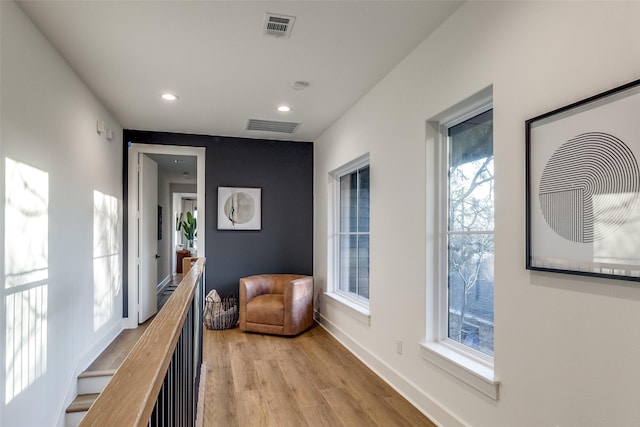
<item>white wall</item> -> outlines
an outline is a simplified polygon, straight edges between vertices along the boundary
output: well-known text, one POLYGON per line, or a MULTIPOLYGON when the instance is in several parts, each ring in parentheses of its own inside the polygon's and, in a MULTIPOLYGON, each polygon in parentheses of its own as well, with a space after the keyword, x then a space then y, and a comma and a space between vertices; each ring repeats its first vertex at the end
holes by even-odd
POLYGON ((329 171, 369 151, 371 158, 371 326, 366 326, 321 298, 319 308, 325 324, 360 356, 442 425, 503 426, 637 426, 640 419, 640 368, 640 341, 634 326, 640 324, 640 287, 634 283, 554 274, 533 273, 525 270, 525 162, 524 120, 640 78, 640 2, 468 2, 322 136, 315 144, 315 249, 314 272, 317 287, 327 288, 327 209, 329 171), (496 167, 495 372, 501 382, 500 399, 496 402, 480 394, 421 359, 418 344, 425 338, 426 216, 430 209, 425 198, 425 121, 488 86, 494 85, 494 136, 496 167), (404 341, 404 355, 395 354, 397 337, 404 341))
MULTIPOLYGON (((45 279, 33 285, 6 288, 8 260, 12 255, 22 259, 32 256, 27 249, 19 254, 4 253, 11 244, 2 236, 1 254, 0 316, 0 425, 9 427, 61 425, 66 401, 75 391, 75 377, 122 327, 122 310, 121 273, 109 278, 107 296, 100 299, 98 309, 94 303, 94 190, 117 199, 115 226, 103 231, 121 245, 122 201, 122 129, 14 2, 2 1, 0 5, 1 33, 1 117, 0 126, 1 156, 0 191, 5 192, 5 162, 8 158, 37 169, 49 177, 43 191, 48 195, 48 225, 44 243, 46 264, 45 279), (11 309, 5 302, 24 291, 37 288, 45 290, 40 314, 30 312, 24 315, 38 320, 23 334, 12 327, 11 309), (15 369, 20 359, 24 362, 18 376, 24 383, 7 393, 8 373, 15 369), (102 120, 114 130, 115 138, 110 142, 96 132, 96 120, 102 120), (22 340, 23 356, 15 357, 9 342, 14 339, 22 340), (104 315, 100 326, 95 330, 96 309, 104 315), (37 343, 28 341, 39 336, 37 343)), ((1 232, 16 226, 12 223, 5 224, 5 197, 0 197, 1 232)), ((116 253, 111 271, 121 269, 122 257, 116 253)), ((103 280, 105 275, 99 274, 96 280, 103 280)))

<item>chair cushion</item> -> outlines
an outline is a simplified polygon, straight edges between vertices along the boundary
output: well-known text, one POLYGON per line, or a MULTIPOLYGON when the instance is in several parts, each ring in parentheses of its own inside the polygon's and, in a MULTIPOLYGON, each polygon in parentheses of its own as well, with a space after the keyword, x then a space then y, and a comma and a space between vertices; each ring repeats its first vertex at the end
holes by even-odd
POLYGON ((282 294, 263 294, 251 299, 246 305, 246 321, 253 323, 283 326, 284 322, 284 299, 282 294))

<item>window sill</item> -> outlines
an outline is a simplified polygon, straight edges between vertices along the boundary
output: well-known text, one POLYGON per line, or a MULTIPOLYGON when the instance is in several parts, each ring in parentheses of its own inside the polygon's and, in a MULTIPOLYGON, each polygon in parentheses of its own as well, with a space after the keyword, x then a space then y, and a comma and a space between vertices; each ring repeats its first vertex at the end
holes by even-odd
POLYGON ((362 306, 354 302, 335 293, 326 292, 323 294, 327 297, 326 301, 332 305, 344 311, 352 316, 369 327, 370 321, 371 316, 368 308, 362 306))
POLYGON ((427 342, 425 343, 420 343, 422 357, 426 360, 480 392, 497 401, 499 397, 499 388, 500 382, 494 378, 494 372, 493 368, 471 358, 451 347, 441 342, 427 342))

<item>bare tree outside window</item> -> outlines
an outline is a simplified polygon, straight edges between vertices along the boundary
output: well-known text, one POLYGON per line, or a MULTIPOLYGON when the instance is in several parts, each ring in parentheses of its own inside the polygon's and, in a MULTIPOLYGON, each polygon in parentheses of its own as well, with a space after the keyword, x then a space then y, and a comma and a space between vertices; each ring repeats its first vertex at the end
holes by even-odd
POLYGON ((449 338, 493 356, 493 319, 494 197, 493 126, 492 109, 448 129, 449 142, 448 169, 448 293, 449 318, 448 333, 449 338))

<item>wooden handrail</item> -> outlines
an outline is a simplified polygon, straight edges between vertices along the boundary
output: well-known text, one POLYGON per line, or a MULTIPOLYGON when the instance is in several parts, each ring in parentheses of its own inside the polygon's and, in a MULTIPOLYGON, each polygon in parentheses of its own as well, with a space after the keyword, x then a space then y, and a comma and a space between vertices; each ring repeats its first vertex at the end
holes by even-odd
POLYGON ((205 258, 198 258, 195 265, 183 279, 172 295, 152 321, 145 332, 90 409, 80 424, 81 427, 94 426, 147 426, 165 377, 186 318, 193 301, 204 268, 205 258))

